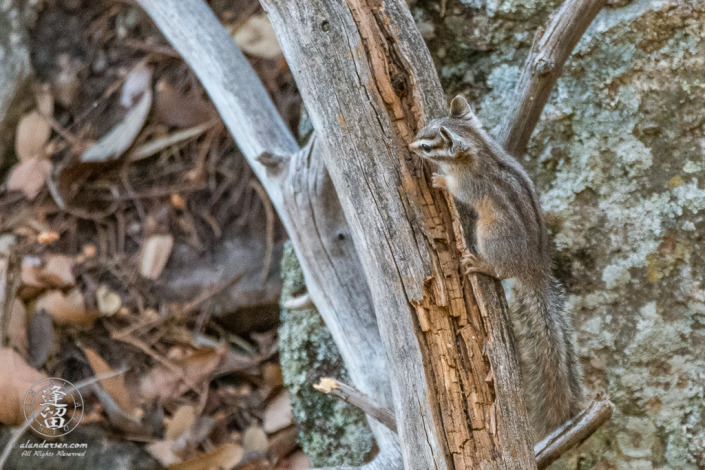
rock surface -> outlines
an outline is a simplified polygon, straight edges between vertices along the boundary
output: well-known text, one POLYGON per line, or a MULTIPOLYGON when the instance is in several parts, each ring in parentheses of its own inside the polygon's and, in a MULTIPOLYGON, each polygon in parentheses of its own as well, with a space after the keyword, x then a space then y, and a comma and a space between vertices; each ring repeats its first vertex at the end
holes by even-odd
MULTIPOLYGON (((605 388, 617 407, 613 419, 583 446, 555 464, 553 468, 676 469, 705 468, 705 218, 705 3, 693 1, 638 0, 622 2, 601 12, 570 58, 529 145, 528 155, 521 159, 538 185, 555 239, 557 271, 568 289, 568 307, 574 317, 587 387, 592 393, 605 388)), ((449 0, 444 18, 437 2, 412 2, 412 11, 434 55, 449 98, 460 91, 473 99, 488 130, 496 132, 536 28, 559 3, 554 1, 449 0)))
MULTIPOLYGON (((311 387, 323 376, 330 376, 345 382, 350 382, 340 356, 333 340, 316 309, 293 310, 282 307, 281 315, 282 323, 279 332, 280 358, 285 385, 291 395, 294 418, 299 431, 299 441, 314 466, 339 465, 358 465, 368 460, 375 450, 373 437, 363 413, 341 401, 317 391, 311 387)), ((283 277, 282 302, 306 292, 303 276, 291 244, 286 242, 281 267, 283 277)))

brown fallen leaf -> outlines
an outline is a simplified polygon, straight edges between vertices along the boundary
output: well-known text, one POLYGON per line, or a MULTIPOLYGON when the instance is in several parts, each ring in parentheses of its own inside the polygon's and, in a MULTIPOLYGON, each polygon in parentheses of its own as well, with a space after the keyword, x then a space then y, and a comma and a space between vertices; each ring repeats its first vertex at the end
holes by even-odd
POLYGON ((33 157, 42 157, 47 143, 51 134, 51 127, 44 116, 36 109, 21 117, 17 127, 15 141, 15 149, 18 157, 21 161, 25 161, 33 157))
POLYGON ((211 103, 193 92, 182 93, 175 87, 165 80, 160 80, 156 85, 155 108, 155 116, 158 121, 170 127, 186 128, 196 126, 207 122, 216 117, 216 113, 211 103))
POLYGON ((275 398, 266 408, 263 417, 263 429, 268 435, 287 427, 293 424, 293 418, 290 398, 288 392, 283 392, 275 398))
POLYGON ((37 157, 32 157, 15 165, 10 174, 7 181, 7 189, 13 191, 21 191, 29 201, 33 200, 44 186, 47 178, 51 171, 52 166, 50 161, 37 157))
POLYGON ((253 15, 234 32, 233 37, 236 43, 246 54, 267 59, 273 59, 281 56, 282 52, 274 31, 266 15, 265 13, 253 15))
MULTIPOLYGON (((125 414, 134 415, 136 411, 136 407, 126 386, 123 374, 103 379, 99 381, 104 390, 108 393, 125 414)), ((92 349, 88 348, 83 348, 84 353, 96 376, 106 375, 115 372, 107 363, 99 354, 92 349)))
POLYGON ((293 454, 289 457, 289 463, 288 470, 305 470, 311 468, 311 464, 310 460, 303 451, 299 450, 293 454))
POLYGON ((60 325, 91 325, 99 315, 86 312, 85 301, 83 295, 77 287, 65 294, 57 290, 47 292, 38 298, 36 306, 37 310, 44 309, 51 315, 54 322, 60 325))
POLYGON ((182 462, 181 458, 173 452, 172 448, 173 442, 170 440, 163 440, 151 443, 146 446, 146 449, 162 466, 167 467, 182 462))
POLYGON ((76 281, 72 271, 74 266, 74 262, 72 258, 64 255, 57 255, 51 254, 47 255, 45 265, 39 270, 38 275, 39 280, 43 282, 48 286, 62 288, 70 287, 76 284, 76 281))
MULTIPOLYGON (((152 103, 152 94, 151 85, 145 88, 137 101, 126 113, 122 120, 116 125, 104 136, 96 143, 85 151, 80 158, 80 162, 104 162, 113 160, 122 155, 132 144, 142 128, 145 122, 152 103)), ((151 82, 151 71, 149 81, 151 82)))
POLYGON ((9 345, 19 351, 22 355, 26 357, 28 349, 27 328, 27 319, 26 310, 23 303, 18 299, 14 299, 12 306, 10 320, 9 318, 8 329, 9 345))
POLYGON ((24 422, 23 403, 26 394, 32 384, 47 377, 46 375, 30 367, 22 357, 16 352, 10 348, 0 348, 0 382, 0 423, 12 426, 18 426, 24 422))
POLYGON ((171 470, 213 470, 217 469, 228 470, 233 469, 240 461, 244 455, 243 448, 231 443, 227 443, 218 447, 214 450, 206 454, 202 454, 180 463, 173 464, 168 467, 171 470))
POLYGON ((183 405, 178 408, 172 417, 167 423, 165 433, 165 439, 170 440, 176 439, 180 436, 193 425, 196 419, 196 408, 191 405, 183 405))
POLYGON ((21 278, 23 286, 40 288, 54 287, 55 288, 65 288, 75 285, 75 278, 72 271, 74 264, 74 260, 67 256, 50 254, 46 256, 46 262, 43 264, 41 259, 31 256, 26 256, 22 259, 21 270, 21 278))
POLYGON ((213 348, 208 347, 193 351, 185 358, 177 361, 173 361, 176 371, 164 365, 157 366, 144 376, 140 384, 140 391, 143 398, 149 401, 157 399, 164 401, 183 393, 190 388, 188 383, 198 385, 202 384, 204 380, 209 380, 221 361, 225 353, 225 347, 213 348), (189 382, 185 383, 178 372, 189 382))
POLYGON ((173 236, 170 233, 165 235, 152 235, 144 241, 140 256, 140 274, 145 278, 153 280, 157 279, 162 272, 166 265, 172 250, 174 242, 173 236))

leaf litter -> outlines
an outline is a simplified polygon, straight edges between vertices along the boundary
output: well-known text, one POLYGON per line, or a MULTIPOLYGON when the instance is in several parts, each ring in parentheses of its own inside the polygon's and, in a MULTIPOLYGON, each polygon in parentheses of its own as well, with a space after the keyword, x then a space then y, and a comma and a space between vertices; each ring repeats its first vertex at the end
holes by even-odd
MULTIPOLYGON (((158 284, 178 249, 201 252, 220 242, 228 225, 246 225, 253 219, 267 220, 267 233, 274 229, 272 210, 196 78, 134 4, 109 1, 109 7, 78 0, 73 7, 49 1, 39 14, 31 35, 37 81, 33 103, 14 128, 14 150, 17 160, 4 175, 5 183, 0 189, 0 238, 17 256, 16 265, 0 270, 0 283, 6 286, 9 319, 0 334, 9 340, 0 352, 0 424, 21 425, 21 402, 29 385, 46 376, 61 376, 76 383, 89 377, 119 372, 82 390, 87 405, 84 420, 105 429, 105 438, 138 442, 159 463, 173 469, 247 468, 306 469, 308 461, 298 448, 288 397, 283 389, 274 330, 233 334, 212 314, 210 298, 241 279, 242 274, 235 270, 226 284, 203 286, 203 295, 180 304, 162 296, 158 284), (75 25, 59 42, 56 37, 64 23, 75 25)), ((219 12, 276 102, 283 103, 282 115, 294 130, 298 123, 300 101, 273 32, 257 2, 242 0, 246 6, 219 12)))

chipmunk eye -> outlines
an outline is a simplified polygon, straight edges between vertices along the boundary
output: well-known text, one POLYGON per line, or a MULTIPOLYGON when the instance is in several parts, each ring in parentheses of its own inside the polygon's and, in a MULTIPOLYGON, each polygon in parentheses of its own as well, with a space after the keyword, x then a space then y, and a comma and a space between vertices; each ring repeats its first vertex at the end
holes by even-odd
POLYGON ((429 145, 425 144, 423 144, 422 146, 421 144, 421 149, 425 152, 430 152, 431 148, 429 145))

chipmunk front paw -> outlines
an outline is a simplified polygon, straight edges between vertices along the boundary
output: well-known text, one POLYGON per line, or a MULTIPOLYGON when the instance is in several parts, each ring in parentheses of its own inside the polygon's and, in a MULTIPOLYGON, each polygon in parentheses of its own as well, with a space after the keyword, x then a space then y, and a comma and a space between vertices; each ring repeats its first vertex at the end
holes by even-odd
POLYGON ((447 184, 446 177, 441 175, 437 173, 433 173, 431 181, 434 188, 442 189, 446 189, 447 188, 447 184))

